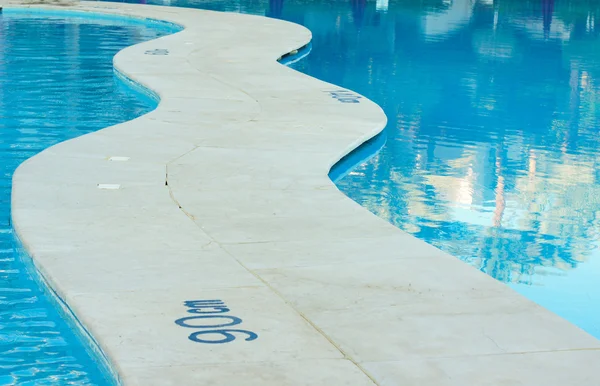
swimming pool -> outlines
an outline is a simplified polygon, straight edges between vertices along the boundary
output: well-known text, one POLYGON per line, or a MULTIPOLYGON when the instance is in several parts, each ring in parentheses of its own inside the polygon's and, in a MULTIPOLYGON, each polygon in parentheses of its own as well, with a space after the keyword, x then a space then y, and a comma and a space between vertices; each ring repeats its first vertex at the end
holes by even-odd
POLYGON ((293 66, 304 73, 360 92, 383 107, 389 119, 383 149, 336 182, 339 188, 355 201, 404 230, 464 260, 600 338, 600 291, 595 281, 600 273, 600 258, 598 250, 600 174, 596 171, 599 154, 599 32, 595 19, 600 13, 600 3, 570 0, 497 0, 363 1, 258 0, 229 2, 188 0, 152 1, 148 3, 258 14, 293 21, 307 26, 313 33, 312 53, 293 66))
POLYGON ((48 147, 65 140, 132 119, 155 108, 157 104, 156 100, 133 91, 114 76, 112 58, 122 48, 174 32, 175 27, 160 23, 151 23, 107 16, 91 17, 84 14, 6 10, 0 15, 0 158, 2 171, 0 182, 0 385, 55 385, 59 384, 96 385, 113 384, 113 379, 101 362, 91 351, 88 344, 63 317, 56 305, 19 256, 10 221, 11 178, 15 169, 21 162, 48 147))

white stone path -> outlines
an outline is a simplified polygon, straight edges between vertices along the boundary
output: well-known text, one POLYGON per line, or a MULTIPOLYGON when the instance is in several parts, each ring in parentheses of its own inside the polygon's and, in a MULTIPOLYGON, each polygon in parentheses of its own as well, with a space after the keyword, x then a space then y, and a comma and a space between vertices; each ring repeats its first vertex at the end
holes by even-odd
POLYGON ((24 163, 14 176, 13 213, 14 227, 41 272, 101 346, 125 385, 242 385, 246 386, 325 385, 474 386, 497 385, 557 386, 600 385, 595 365, 600 359, 600 341, 464 263, 400 231, 344 196, 327 177, 329 167, 352 149, 384 128, 386 120, 380 108, 364 98, 358 103, 341 103, 328 93, 338 88, 279 65, 275 59, 310 42, 310 32, 299 25, 260 17, 177 8, 107 3, 82 3, 69 9, 122 14, 168 20, 186 26, 183 32, 125 49, 114 58, 117 69, 155 91, 163 98, 157 110, 135 120, 56 145, 24 163), (231 332, 235 339, 225 344, 193 342, 188 336, 199 331, 198 339, 219 340, 227 336, 202 331, 232 329, 252 332, 231 332), (206 314, 188 313, 183 301, 220 299, 226 306, 191 307, 206 314), (175 323, 187 325, 239 324, 212 328, 188 328, 175 323), (154 49, 168 49, 168 55, 145 55, 154 49), (97 184, 119 184, 121 189, 99 189, 97 184), (110 161, 108 157, 130 157, 125 161, 110 161))

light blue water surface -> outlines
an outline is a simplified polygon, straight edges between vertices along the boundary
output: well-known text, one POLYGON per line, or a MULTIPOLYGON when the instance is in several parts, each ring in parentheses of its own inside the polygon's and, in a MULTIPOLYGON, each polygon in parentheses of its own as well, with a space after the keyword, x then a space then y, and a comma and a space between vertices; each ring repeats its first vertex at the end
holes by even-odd
POLYGON ((11 179, 14 171, 21 162, 53 144, 137 117, 155 108, 158 103, 149 97, 135 92, 116 79, 113 71, 112 58, 122 48, 174 32, 174 26, 108 17, 95 18, 91 16, 42 12, 38 13, 6 10, 0 16, 0 372, 0 385, 110 385, 114 381, 95 355, 91 354, 89 345, 65 319, 18 253, 10 222, 11 179))
POLYGON ((294 67, 312 76, 358 91, 382 106, 390 120, 384 135, 387 140, 382 150, 336 183, 343 192, 373 212, 402 229, 462 259, 600 338, 600 253, 597 248, 600 229, 600 135, 600 2, 593 0, 267 0, 206 1, 202 0, 151 1, 147 3, 203 8, 264 15, 296 22, 309 28, 313 32, 312 53, 294 67))

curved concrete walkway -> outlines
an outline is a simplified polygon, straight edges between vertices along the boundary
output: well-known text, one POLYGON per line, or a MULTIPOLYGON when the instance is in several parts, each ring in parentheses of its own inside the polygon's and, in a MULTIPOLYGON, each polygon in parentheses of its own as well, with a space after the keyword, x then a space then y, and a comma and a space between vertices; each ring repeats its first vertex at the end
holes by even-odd
POLYGON ((277 58, 310 42, 310 32, 297 25, 259 17, 185 9, 104 3, 83 3, 73 9, 164 19, 184 25, 186 31, 125 49, 114 58, 117 69, 155 91, 163 98, 158 109, 141 118, 57 145, 25 162, 14 175, 13 218, 15 229, 40 271, 99 343, 126 385, 328 385, 476 386, 491 385, 600 385, 600 375, 589 364, 600 360, 599 341, 471 267, 406 234, 373 215, 339 192, 326 175, 330 166, 363 141, 381 131, 387 120, 379 107, 364 98, 353 104, 331 94, 340 88, 306 76, 276 63, 277 58), (168 55, 146 55, 155 50, 168 50, 168 55))

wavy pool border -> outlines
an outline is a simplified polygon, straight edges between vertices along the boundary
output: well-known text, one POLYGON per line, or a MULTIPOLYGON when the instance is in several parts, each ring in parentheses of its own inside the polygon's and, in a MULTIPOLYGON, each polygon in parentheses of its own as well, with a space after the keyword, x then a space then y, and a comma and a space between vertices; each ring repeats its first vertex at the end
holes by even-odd
POLYGON ((49 305, 54 307, 59 317, 61 317, 68 327, 72 328, 74 337, 79 339, 92 360, 97 360, 97 369, 103 376, 112 380, 111 386, 121 386, 121 381, 119 375, 114 369, 106 355, 91 333, 82 324, 64 299, 59 296, 36 266, 34 261, 26 252, 19 238, 15 235, 14 240, 14 248, 17 255, 17 259, 21 261, 27 272, 32 278, 34 283, 37 284, 40 292, 48 301, 49 305))
MULTIPOLYGON (((34 261, 27 253, 19 237, 15 234, 13 238, 14 243, 13 247, 19 261, 23 264, 24 269, 38 287, 40 294, 48 300, 48 304, 54 308, 58 316, 62 318, 66 325, 72 329, 74 337, 79 340, 92 361, 96 362, 97 369, 103 376, 111 381, 110 385, 121 385, 121 381, 118 373, 114 369, 105 353, 92 335, 82 324, 64 299, 56 293, 44 275, 37 269, 34 261)), ((4 8, 0 7, 0 13, 13 16, 30 15, 55 17, 80 18, 122 21, 135 25, 154 27, 158 26, 162 31, 172 34, 182 31, 183 27, 176 24, 156 19, 143 18, 132 15, 113 15, 109 14, 47 8, 37 8, 41 3, 30 7, 4 8)), ((160 99, 153 91, 133 81, 115 68, 115 76, 129 91, 141 98, 150 100, 158 106, 160 99)))
POLYGON ((187 27, 183 32, 124 49, 114 58, 115 68, 136 82, 153 89, 162 99, 157 109, 137 119, 56 145, 25 162, 15 173, 13 188, 13 226, 39 270, 101 346, 125 385, 211 384, 280 385, 285 384, 370 385, 388 382, 421 385, 491 384, 598 384, 600 377, 584 363, 600 358, 600 342, 484 274, 379 219, 338 191, 327 175, 332 166, 385 128, 385 116, 377 105, 348 90, 341 90, 361 103, 342 103, 335 95, 340 88, 285 68, 275 61, 309 43, 311 33, 295 24, 252 16, 163 7, 104 3, 83 3, 71 9, 165 19, 187 27), (244 330, 255 332, 259 338, 248 342, 240 339, 221 345, 200 344, 186 338, 191 331, 174 322, 188 314, 182 302, 200 298, 221 298, 244 330), (98 183, 118 182, 123 186, 113 191, 97 190, 98 183), (144 56, 144 51, 168 48, 168 56, 144 56), (110 156, 130 156, 131 162, 106 162, 110 156), (39 184, 48 185, 52 194, 39 194, 39 184))

